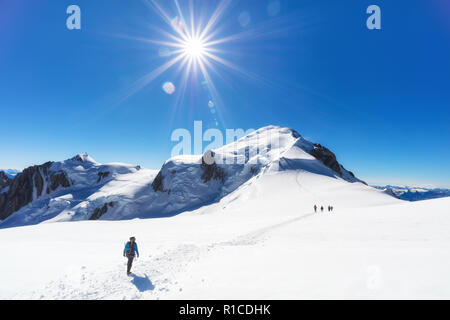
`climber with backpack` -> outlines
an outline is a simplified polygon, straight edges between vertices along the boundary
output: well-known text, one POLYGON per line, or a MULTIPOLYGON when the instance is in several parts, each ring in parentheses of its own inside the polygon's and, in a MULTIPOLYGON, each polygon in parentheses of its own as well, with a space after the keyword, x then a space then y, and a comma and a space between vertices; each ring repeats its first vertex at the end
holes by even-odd
POLYGON ((128 258, 127 269, 127 275, 131 275, 131 269, 133 261, 135 257, 139 258, 139 253, 135 237, 130 237, 130 241, 127 242, 124 249, 123 254, 123 256, 128 258))

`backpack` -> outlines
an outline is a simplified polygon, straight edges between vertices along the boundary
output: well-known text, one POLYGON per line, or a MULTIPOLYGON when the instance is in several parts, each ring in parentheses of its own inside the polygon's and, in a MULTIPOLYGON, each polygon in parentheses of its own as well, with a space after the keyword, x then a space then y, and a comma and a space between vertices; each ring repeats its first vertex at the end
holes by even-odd
POLYGON ((126 256, 131 255, 135 256, 133 255, 135 255, 134 244, 132 246, 130 241, 127 242, 127 243, 129 246, 129 248, 126 254, 128 255, 126 256))

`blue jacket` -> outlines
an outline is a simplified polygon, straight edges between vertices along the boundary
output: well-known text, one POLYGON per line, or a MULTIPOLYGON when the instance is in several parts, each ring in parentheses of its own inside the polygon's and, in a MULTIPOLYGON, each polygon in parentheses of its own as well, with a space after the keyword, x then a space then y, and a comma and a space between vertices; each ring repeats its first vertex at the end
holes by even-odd
MULTIPOLYGON (((139 255, 138 248, 136 242, 133 244, 133 247, 131 251, 131 255, 133 255, 133 257, 136 253, 138 257, 139 255)), ((130 242, 128 241, 125 246, 123 253, 125 255, 127 255, 130 251, 130 242)))

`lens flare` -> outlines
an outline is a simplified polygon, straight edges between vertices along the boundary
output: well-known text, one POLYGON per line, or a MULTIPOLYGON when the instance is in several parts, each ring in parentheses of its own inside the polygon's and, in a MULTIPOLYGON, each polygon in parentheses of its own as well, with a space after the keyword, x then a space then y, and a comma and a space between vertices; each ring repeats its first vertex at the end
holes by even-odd
POLYGON ((170 95, 172 95, 175 91, 175 87, 172 82, 165 82, 162 87, 164 92, 170 95))
POLYGON ((246 27, 250 24, 251 20, 251 18, 250 14, 246 11, 245 11, 241 13, 238 18, 239 23, 242 27, 246 27))
MULTIPOLYGON (((224 104, 215 83, 216 77, 221 80, 227 82, 223 71, 227 70, 252 81, 257 81, 264 85, 275 85, 270 81, 244 69, 230 60, 234 52, 225 47, 228 44, 254 40, 256 34, 260 40, 262 36, 271 38, 278 32, 283 32, 286 28, 275 19, 268 25, 255 28, 249 28, 252 20, 249 12, 243 10, 237 18, 240 25, 246 30, 235 33, 225 33, 228 29, 224 27, 224 17, 227 10, 232 13, 230 9, 233 0, 218 0, 217 5, 212 12, 202 11, 198 14, 194 13, 194 1, 164 0, 140 0, 157 13, 167 25, 167 30, 158 26, 148 25, 153 29, 158 30, 157 35, 163 38, 155 39, 140 36, 118 35, 124 38, 159 46, 158 55, 164 61, 154 69, 136 80, 120 97, 119 104, 145 87, 170 69, 177 67, 177 75, 182 74, 177 80, 179 87, 168 81, 162 85, 162 89, 166 94, 171 95, 177 91, 176 108, 185 97, 190 85, 199 86, 205 90, 208 96, 208 106, 211 113, 216 114, 220 121, 224 121, 223 116, 224 104)), ((271 0, 268 10, 270 15, 278 14, 280 7, 279 0, 271 0)), ((198 6, 199 9, 204 7, 198 6)))
POLYGON ((178 17, 174 17, 171 21, 171 25, 173 28, 174 29, 178 32, 182 32, 183 28, 183 25, 179 17, 177 16, 178 17))

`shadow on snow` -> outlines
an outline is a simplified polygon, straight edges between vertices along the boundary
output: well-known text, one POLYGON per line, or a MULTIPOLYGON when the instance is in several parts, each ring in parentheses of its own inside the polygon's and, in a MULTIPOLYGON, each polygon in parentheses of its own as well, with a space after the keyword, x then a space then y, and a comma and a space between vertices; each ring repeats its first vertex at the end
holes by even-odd
POLYGON ((155 287, 151 281, 145 273, 143 277, 132 274, 131 275, 132 279, 131 283, 132 282, 140 292, 150 291, 154 290, 155 287))

